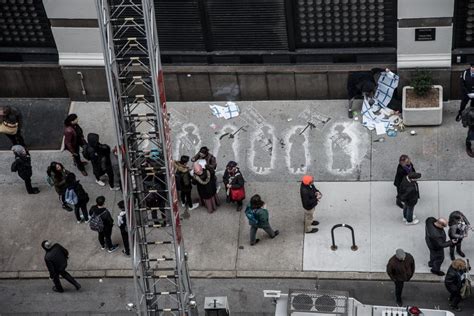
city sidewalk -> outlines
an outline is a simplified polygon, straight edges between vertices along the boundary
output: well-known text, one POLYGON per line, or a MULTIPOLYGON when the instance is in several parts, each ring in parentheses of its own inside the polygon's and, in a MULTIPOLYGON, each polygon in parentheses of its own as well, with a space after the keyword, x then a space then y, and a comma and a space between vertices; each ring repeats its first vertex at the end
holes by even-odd
MULTIPOLYGON (((272 226, 281 230, 281 235, 272 240, 260 234, 261 242, 252 248, 249 244, 249 226, 243 213, 236 212, 234 206, 223 205, 212 215, 202 208, 191 211, 191 219, 183 221, 183 231, 192 277, 278 277, 385 278, 385 264, 396 248, 401 247, 414 255, 417 265, 417 279, 442 280, 428 273, 428 252, 424 240, 424 220, 430 216, 446 216, 457 208, 473 219, 474 174, 473 161, 464 151, 465 129, 453 119, 459 102, 447 102, 445 106, 443 126, 416 128, 416 137, 404 132, 392 138, 385 135, 384 142, 373 142, 380 137, 364 128, 360 122, 346 119, 345 101, 327 101, 283 101, 237 102, 241 110, 240 117, 226 121, 212 116, 208 102, 169 103, 175 151, 173 155, 193 154, 202 146, 208 146, 217 157, 219 182, 227 161, 236 159, 246 180, 247 200, 257 192, 267 202, 272 226), (394 203, 395 189, 392 184, 398 158, 401 153, 410 154, 417 170, 424 175, 420 184, 421 199, 414 210, 421 222, 416 226, 407 226, 402 222, 401 211, 394 203), (310 235, 303 234, 303 214, 299 194, 299 181, 303 173, 312 173, 324 197, 316 212, 321 225, 318 233, 310 235), (350 232, 342 227, 336 230, 337 251, 331 251, 331 226, 344 222, 354 227, 358 251, 350 251, 350 232), (299 135, 309 120, 316 126, 299 135)), ((74 216, 61 209, 55 192, 45 184, 45 169, 53 159, 75 172, 69 153, 56 151, 33 151, 34 180, 43 192, 36 196, 27 195, 20 179, 9 171, 13 155, 0 151, 0 179, 3 219, 0 225, 0 277, 47 277, 40 242, 50 238, 63 244, 71 253, 69 268, 76 276, 131 276, 130 259, 117 252, 111 255, 101 251, 95 234, 85 225, 76 224, 74 216)), ((103 143, 115 144, 112 115, 108 103, 74 103, 72 111, 78 114, 85 133, 98 132, 103 143)), ((96 185, 92 176, 80 178, 93 201, 100 194, 105 195, 116 219, 119 194, 96 185)), ((473 243, 468 237, 462 245, 468 256, 474 253, 473 243)), ((120 241, 119 229, 114 229, 113 240, 120 241)), ((224 193, 221 189, 220 196, 224 202, 224 193)), ((443 270, 450 263, 447 258, 443 270)))

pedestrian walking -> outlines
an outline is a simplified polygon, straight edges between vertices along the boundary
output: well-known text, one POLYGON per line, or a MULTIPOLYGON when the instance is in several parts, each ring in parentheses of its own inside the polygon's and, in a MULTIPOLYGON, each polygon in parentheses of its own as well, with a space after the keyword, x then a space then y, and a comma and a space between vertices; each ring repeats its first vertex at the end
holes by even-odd
POLYGON ((191 192, 192 194, 192 185, 190 171, 191 171, 187 164, 188 164, 189 160, 189 156, 183 155, 179 161, 173 161, 176 169, 176 188, 180 193, 181 205, 183 208, 186 207, 190 210, 192 210, 198 207, 200 203, 192 203, 191 192))
POLYGON ((448 235, 451 240, 457 240, 456 244, 450 246, 450 256, 451 260, 455 260, 454 251, 456 247, 456 252, 464 259, 465 255, 461 248, 462 241, 464 237, 467 237, 468 232, 470 228, 470 224, 467 218, 462 212, 457 210, 452 212, 449 216, 448 223, 449 226, 448 235))
POLYGON ((121 201, 119 201, 117 205, 119 208, 120 212, 118 216, 118 225, 120 229, 121 234, 124 247, 122 251, 126 256, 130 256, 129 238, 127 226, 126 213, 124 202, 122 199, 121 201))
POLYGON ((11 166, 11 172, 17 172, 19 177, 25 182, 26 189, 28 194, 37 194, 41 191, 37 187, 33 187, 31 182, 32 172, 31 159, 29 154, 23 146, 19 145, 15 145, 11 148, 15 156, 15 159, 11 166))
POLYGON ((234 161, 229 161, 226 167, 223 177, 223 182, 226 188, 227 200, 228 203, 233 203, 234 201, 237 205, 236 211, 242 211, 243 201, 245 198, 245 181, 241 173, 237 163, 234 161))
POLYGON ((66 148, 72 155, 74 163, 83 176, 87 176, 87 171, 86 173, 85 166, 86 162, 82 161, 80 155, 80 150, 86 143, 82 129, 78 123, 79 120, 77 114, 69 114, 66 118, 64 122, 65 127, 64 130, 64 144, 66 148))
POLYGON ((204 160, 205 162, 205 166, 202 166, 207 168, 207 170, 211 170, 214 172, 216 171, 217 165, 216 157, 214 156, 210 153, 208 148, 204 146, 200 148, 199 152, 191 159, 192 162, 196 162, 199 160, 204 160))
POLYGON ((462 123, 463 127, 468 128, 467 136, 465 141, 466 149, 467 154, 471 157, 474 158, 474 152, 473 154, 472 144, 474 141, 474 106, 471 105, 470 107, 462 111, 462 123))
POLYGON ((406 177, 409 173, 413 172, 417 172, 416 171, 411 160, 408 155, 404 154, 402 154, 399 159, 399 163, 397 167, 396 173, 394 181, 394 186, 396 187, 397 191, 396 201, 396 205, 403 209, 405 207, 400 199, 400 185, 404 177, 406 177))
POLYGON ((47 169, 47 181, 50 186, 54 186, 55 190, 59 196, 59 200, 61 201, 63 209, 69 211, 73 210, 65 203, 65 199, 64 195, 66 190, 66 177, 70 172, 64 168, 64 167, 61 163, 53 161, 47 169))
POLYGON ((456 243, 456 240, 446 241, 446 234, 444 228, 448 225, 448 221, 444 218, 440 218, 436 219, 433 217, 428 217, 425 222, 425 240, 430 252, 430 259, 427 265, 431 268, 431 272, 436 275, 441 276, 446 274, 440 270, 442 264, 444 260, 444 248, 448 247, 456 243))
POLYGON ((305 233, 314 233, 318 231, 318 228, 311 227, 319 225, 319 222, 314 220, 314 216, 315 208, 322 197, 321 192, 315 187, 314 182, 314 178, 310 175, 306 175, 302 177, 302 182, 300 188, 300 194, 302 202, 303 208, 305 209, 304 214, 304 219, 305 233))
POLYGON ((66 176, 66 182, 65 201, 70 207, 74 209, 75 216, 78 224, 83 223, 83 222, 88 223, 89 219, 87 207, 87 203, 89 202, 89 195, 84 189, 79 180, 77 180, 74 173, 68 173, 66 176), (81 210, 82 216, 80 213, 81 210))
POLYGON ((89 133, 87 136, 87 142, 84 146, 83 156, 88 160, 90 160, 92 165, 94 175, 96 179, 96 183, 101 186, 105 186, 105 183, 101 179, 102 176, 107 175, 109 184, 110 190, 116 191, 120 189, 118 186, 116 188, 114 181, 114 173, 111 158, 111 151, 110 146, 105 144, 101 144, 99 140, 99 135, 94 133, 89 133))
POLYGON ((22 128, 23 122, 21 112, 17 109, 13 107, 9 106, 0 106, 0 132, 9 138, 13 146, 16 145, 22 145, 26 150, 26 146, 22 134, 22 128))
POLYGON ((217 196, 217 192, 215 176, 213 169, 204 168, 196 161, 193 168, 192 183, 196 185, 199 196, 201 200, 201 204, 206 207, 209 213, 213 213, 219 205, 219 201, 217 196))
POLYGON ((102 250, 108 249, 106 250, 110 253, 115 251, 119 248, 118 244, 113 244, 111 238, 112 230, 114 223, 113 219, 109 211, 105 205, 105 196, 100 196, 96 198, 96 205, 92 206, 89 212, 90 220, 89 224, 91 229, 98 232, 98 239, 102 250))
POLYGON ((402 293, 404 285, 404 282, 408 282, 413 277, 415 270, 415 262, 413 257, 410 253, 406 253, 403 249, 397 249, 395 254, 389 260, 386 269, 387 273, 392 281, 394 281, 395 285, 395 292, 396 302, 399 307, 403 306, 402 297, 402 293))
POLYGON ((264 230, 268 235, 272 239, 279 235, 279 230, 273 230, 269 222, 269 214, 264 201, 261 199, 260 195, 257 194, 251 197, 250 202, 245 211, 246 216, 249 222, 250 228, 250 245, 253 246, 261 240, 256 238, 257 231, 259 228, 264 230))
POLYGON ((50 279, 52 279, 54 284, 52 290, 60 293, 65 292, 61 284, 59 277, 61 276, 70 283, 78 290, 81 288, 81 285, 66 271, 68 258, 69 258, 69 253, 63 246, 58 243, 54 243, 48 240, 44 240, 41 244, 46 253, 44 259, 50 275, 50 279))
POLYGON ((405 176, 402 180, 400 186, 400 192, 399 197, 403 204, 403 215, 406 225, 415 225, 419 223, 419 221, 414 214, 414 209, 420 197, 418 184, 417 179, 421 178, 421 173, 412 172, 405 176))
POLYGON ((471 63, 469 68, 463 71, 461 74, 460 80, 462 97, 460 105, 460 108, 456 117, 456 121, 460 121, 462 117, 463 112, 469 102, 471 107, 473 106, 472 100, 474 97, 474 63, 471 63))
POLYGON ((463 259, 455 259, 451 264, 447 272, 445 279, 445 285, 450 295, 448 299, 450 303, 450 307, 455 311, 459 312, 463 309, 459 305, 462 299, 461 290, 467 281, 467 275, 469 272, 470 268, 463 259))

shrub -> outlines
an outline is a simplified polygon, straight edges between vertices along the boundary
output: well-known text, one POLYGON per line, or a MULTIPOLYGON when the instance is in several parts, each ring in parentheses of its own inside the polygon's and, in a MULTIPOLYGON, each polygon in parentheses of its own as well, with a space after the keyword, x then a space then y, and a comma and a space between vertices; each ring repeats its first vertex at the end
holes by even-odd
POLYGON ((432 82, 432 77, 430 72, 426 71, 417 71, 410 84, 414 89, 415 94, 421 97, 425 96, 432 87, 433 83, 432 82))

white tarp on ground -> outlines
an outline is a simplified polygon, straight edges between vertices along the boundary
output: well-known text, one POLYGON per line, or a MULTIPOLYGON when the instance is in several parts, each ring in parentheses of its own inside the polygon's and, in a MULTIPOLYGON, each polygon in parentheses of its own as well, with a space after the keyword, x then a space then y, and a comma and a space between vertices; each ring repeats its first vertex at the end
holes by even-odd
POLYGON ((362 105, 362 124, 370 130, 376 129, 378 135, 384 134, 389 128, 399 124, 401 118, 395 112, 387 107, 391 100, 394 92, 398 85, 400 77, 392 72, 383 72, 380 76, 377 85, 377 89, 373 98, 374 104, 370 107, 369 99, 365 98, 362 105))
POLYGON ((219 118, 230 119, 239 116, 240 109, 239 108, 234 102, 227 102, 225 106, 214 105, 210 105, 211 110, 213 115, 219 118))

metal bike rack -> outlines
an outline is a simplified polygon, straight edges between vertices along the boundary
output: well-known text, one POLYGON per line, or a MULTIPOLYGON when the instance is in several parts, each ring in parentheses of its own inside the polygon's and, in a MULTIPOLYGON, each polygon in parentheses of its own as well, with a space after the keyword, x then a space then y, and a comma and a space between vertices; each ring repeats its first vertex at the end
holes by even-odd
POLYGON ((356 251, 358 250, 358 246, 355 243, 355 239, 354 230, 350 225, 346 224, 337 224, 333 226, 331 230, 332 243, 331 250, 336 251, 338 247, 336 246, 335 242, 334 231, 336 228, 343 227, 350 229, 352 237, 352 243, 351 250, 356 251))

